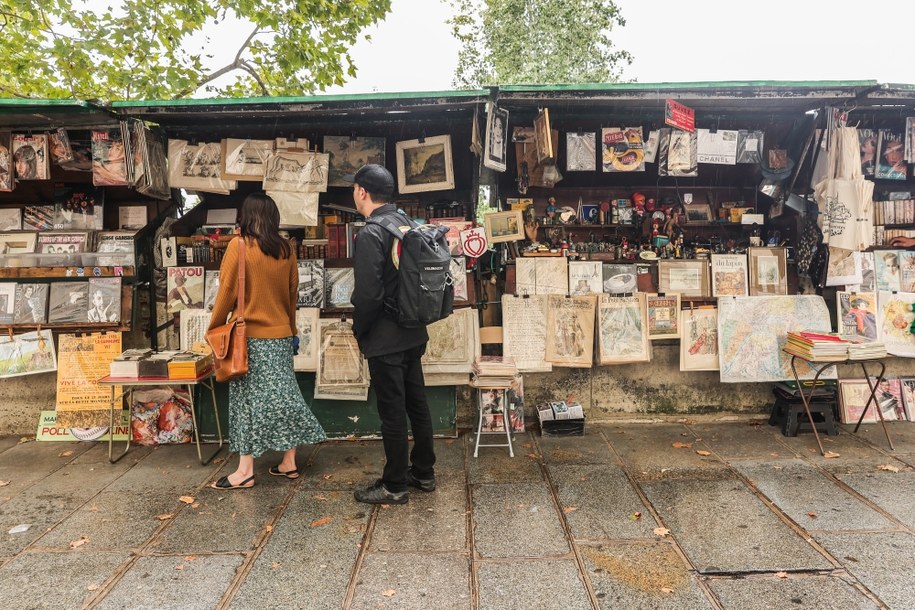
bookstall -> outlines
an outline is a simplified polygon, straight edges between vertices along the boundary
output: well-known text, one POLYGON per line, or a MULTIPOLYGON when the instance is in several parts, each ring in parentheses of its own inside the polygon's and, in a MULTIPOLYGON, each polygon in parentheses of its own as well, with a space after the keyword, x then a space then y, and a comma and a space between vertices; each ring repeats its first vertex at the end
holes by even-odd
MULTIPOLYGON (((216 289, 221 256, 234 228, 236 211, 247 193, 265 189, 276 201, 299 258, 300 280, 296 370, 305 395, 330 434, 375 435, 378 421, 366 379, 329 373, 322 347, 329 337, 347 336, 352 243, 363 224, 340 177, 369 162, 386 164, 398 181, 396 204, 413 217, 449 226, 456 291, 455 315, 431 327, 425 367, 437 432, 447 434, 475 419, 476 392, 469 385, 481 327, 503 326, 503 350, 525 375, 525 410, 570 398, 594 420, 618 412, 663 413, 766 410, 772 401, 770 381, 791 379, 789 363, 776 339, 799 323, 818 320, 811 330, 869 332, 869 310, 875 326, 906 307, 915 260, 888 241, 915 231, 915 180, 912 176, 915 88, 865 82, 727 83, 513 87, 468 91, 285 98, 122 102, 103 108, 80 102, 11 104, 0 125, 10 132, 9 164, 19 147, 43 151, 45 179, 21 179, 0 195, 0 219, 29 223, 6 231, 0 240, 8 260, 1 270, 0 297, 13 317, 7 323, 15 334, 35 333, 34 344, 49 332, 125 331, 122 348, 189 349, 202 338, 216 289), (95 152, 96 167, 80 173, 53 159, 55 133, 95 152), (119 139, 130 149, 158 163, 151 173, 129 162, 125 185, 117 182, 119 139), (45 283, 58 313, 41 324, 29 321, 37 283, 45 283), (854 173, 836 151, 855 149, 854 173), (66 304, 86 302, 85 320, 66 304), (861 206, 844 210, 830 202, 847 200, 861 206), (843 213, 856 219, 845 237, 843 213), (120 294, 120 315, 107 304, 120 294), (103 305, 93 308, 89 295, 98 293, 103 305), (897 146, 908 161, 895 163, 897 146)), ((913 371, 910 360, 891 359, 886 376, 903 388, 913 371)), ((197 396, 201 435, 213 437, 209 396, 197 396)), ((915 355, 915 338, 901 333, 887 344, 895 356, 915 355)), ((27 431, 43 405, 15 422, 3 412, 0 428, 27 431)), ((54 403, 46 393, 34 403, 54 403)))

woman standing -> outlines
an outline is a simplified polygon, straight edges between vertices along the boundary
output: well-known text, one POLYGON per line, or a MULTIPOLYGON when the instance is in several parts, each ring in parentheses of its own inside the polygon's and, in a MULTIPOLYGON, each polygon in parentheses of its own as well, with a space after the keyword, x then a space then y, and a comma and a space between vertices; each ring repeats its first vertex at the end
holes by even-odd
POLYGON ((296 334, 295 315, 298 280, 296 259, 290 244, 279 235, 279 212, 274 200, 262 193, 249 195, 244 201, 239 218, 240 236, 230 241, 221 264, 220 283, 211 318, 210 329, 225 324, 231 313, 234 318, 237 299, 239 241, 244 239, 245 275, 245 319, 249 364, 247 375, 231 381, 229 391, 229 439, 231 451, 239 453, 239 464, 237 470, 210 485, 218 489, 250 488, 255 484, 254 459, 269 450, 284 450, 282 461, 268 470, 271 475, 297 479, 296 450, 297 445, 323 441, 326 437, 323 429, 308 407, 295 380, 293 369, 293 338, 296 334))

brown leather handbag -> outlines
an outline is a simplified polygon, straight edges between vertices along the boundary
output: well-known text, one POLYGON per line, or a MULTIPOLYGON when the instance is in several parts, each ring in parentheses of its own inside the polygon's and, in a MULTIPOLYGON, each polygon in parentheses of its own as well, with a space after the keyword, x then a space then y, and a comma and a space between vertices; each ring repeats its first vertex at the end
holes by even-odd
POLYGON ((217 382, 226 382, 246 375, 248 371, 248 356, 246 340, 246 330, 244 318, 245 300, 245 244, 243 236, 239 241, 238 266, 238 292, 236 316, 232 321, 207 331, 205 337, 213 352, 215 363, 215 374, 217 382))

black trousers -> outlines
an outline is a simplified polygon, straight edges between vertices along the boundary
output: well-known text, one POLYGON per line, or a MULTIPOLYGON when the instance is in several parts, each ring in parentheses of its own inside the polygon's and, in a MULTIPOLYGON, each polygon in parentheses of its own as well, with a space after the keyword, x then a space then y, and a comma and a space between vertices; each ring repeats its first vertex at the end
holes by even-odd
POLYGON ((420 359, 425 351, 425 344, 402 352, 368 358, 372 387, 376 396, 386 460, 382 477, 383 482, 388 491, 397 492, 407 490, 407 473, 412 462, 413 474, 419 478, 431 478, 434 474, 435 455, 433 445, 433 430, 420 359), (414 439, 413 450, 409 450, 408 433, 408 420, 414 439))

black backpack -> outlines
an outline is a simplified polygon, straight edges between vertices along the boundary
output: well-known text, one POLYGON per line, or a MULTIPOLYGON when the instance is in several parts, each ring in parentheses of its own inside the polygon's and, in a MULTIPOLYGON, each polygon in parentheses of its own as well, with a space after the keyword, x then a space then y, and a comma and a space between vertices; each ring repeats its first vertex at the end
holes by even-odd
POLYGON ((399 286, 393 303, 385 302, 385 308, 395 319, 400 326, 407 328, 422 327, 447 317, 453 312, 454 286, 450 268, 451 256, 445 236, 448 231, 447 227, 428 224, 419 224, 402 214, 385 214, 378 217, 370 217, 367 221, 383 227, 401 241, 401 250, 399 258, 399 286))

